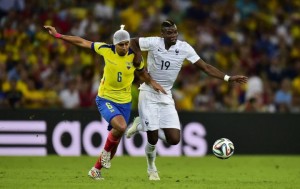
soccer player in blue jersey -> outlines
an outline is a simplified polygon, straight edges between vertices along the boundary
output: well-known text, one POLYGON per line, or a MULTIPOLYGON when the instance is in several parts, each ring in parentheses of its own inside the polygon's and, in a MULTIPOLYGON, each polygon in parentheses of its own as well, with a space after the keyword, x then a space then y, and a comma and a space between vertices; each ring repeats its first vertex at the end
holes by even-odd
POLYGON ((108 44, 101 42, 92 42, 76 36, 63 35, 57 32, 55 28, 51 26, 44 26, 49 32, 49 34, 57 38, 71 43, 78 46, 91 49, 103 57, 105 62, 104 73, 98 90, 98 94, 96 98, 96 103, 99 111, 103 118, 109 123, 108 127, 109 133, 104 148, 97 161, 88 174, 92 178, 98 180, 102 180, 103 178, 100 171, 103 167, 108 169, 111 165, 110 161, 115 154, 119 143, 127 127, 131 111, 131 86, 134 79, 134 73, 136 72, 139 77, 148 84, 156 91, 166 93, 162 87, 153 80, 144 68, 144 62, 133 64, 133 60, 135 56, 132 50, 129 48, 130 44, 130 34, 124 29, 124 25, 122 25, 120 30, 116 31, 113 36, 113 44, 108 44))

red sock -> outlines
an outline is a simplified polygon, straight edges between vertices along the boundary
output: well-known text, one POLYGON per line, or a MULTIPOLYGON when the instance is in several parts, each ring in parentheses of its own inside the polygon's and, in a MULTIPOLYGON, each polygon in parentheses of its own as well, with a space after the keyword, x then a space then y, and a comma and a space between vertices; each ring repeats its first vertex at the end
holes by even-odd
POLYGON ((100 170, 102 167, 101 162, 101 158, 100 156, 97 160, 97 161, 94 166, 96 168, 100 170))
POLYGON ((111 160, 113 158, 116 153, 120 140, 117 145, 111 150, 111 160))
POLYGON ((109 132, 104 148, 107 152, 111 152, 112 149, 116 146, 118 146, 118 144, 120 140, 120 139, 113 136, 111 132, 109 132))
MULTIPOLYGON (((121 140, 113 136, 111 132, 109 132, 105 145, 104 149, 108 152, 112 151, 111 152, 111 159, 113 158, 117 150, 118 145, 120 141, 121 140)), ((97 160, 97 161, 94 166, 96 168, 100 170, 102 168, 101 161, 101 155, 97 160)))

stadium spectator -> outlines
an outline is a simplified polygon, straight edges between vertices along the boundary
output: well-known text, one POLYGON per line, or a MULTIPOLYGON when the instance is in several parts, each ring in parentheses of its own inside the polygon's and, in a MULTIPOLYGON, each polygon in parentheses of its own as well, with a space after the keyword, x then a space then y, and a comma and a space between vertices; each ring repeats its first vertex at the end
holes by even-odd
MULTIPOLYGON (((92 42, 77 36, 63 35, 57 32, 55 28, 51 26, 44 26, 53 37, 63 40, 77 46, 85 48, 89 48, 104 57, 105 63, 104 72, 96 99, 96 103, 101 116, 109 123, 108 128, 109 131, 104 148, 95 164, 88 173, 88 176, 94 179, 99 180, 103 179, 100 171, 103 167, 108 169, 111 165, 110 161, 114 156, 120 141, 125 131, 130 118, 131 108, 131 86, 134 79, 134 73, 138 74, 145 82, 152 86, 155 90, 160 91, 165 93, 164 89, 152 79, 144 69, 144 62, 133 63, 134 54, 129 48, 130 34, 124 29, 124 25, 122 25, 120 30, 116 31, 113 36, 113 45, 108 44, 101 42, 92 42)), ((91 67, 86 67, 82 72, 82 80, 85 89, 84 92, 89 91, 91 87, 88 82, 88 81, 92 80, 92 72, 91 67)), ((85 93, 89 96, 89 92, 85 93)))
POLYGON ((66 109, 75 109, 79 108, 80 104, 79 92, 77 83, 75 79, 70 79, 72 80, 67 81, 66 88, 62 90, 59 94, 59 97, 62 104, 62 107, 66 109))
MULTIPOLYGON (((52 66, 51 61, 58 61, 59 65, 58 74, 62 84, 56 92, 59 93, 66 81, 64 77, 65 73, 74 78, 78 78, 83 65, 92 65, 94 60, 98 61, 95 55, 91 55, 81 48, 70 48, 70 45, 50 38, 41 29, 43 25, 52 24, 61 31, 67 34, 77 35, 80 23, 90 15, 96 22, 93 27, 93 33, 89 32, 88 26, 83 37, 88 37, 94 41, 109 40, 113 30, 121 23, 137 21, 131 25, 138 30, 134 34, 138 36, 157 35, 161 32, 158 26, 162 19, 170 18, 179 22, 182 33, 177 37, 191 44, 203 59, 227 73, 242 73, 246 75, 255 74, 263 80, 263 93, 266 93, 266 83, 272 87, 268 92, 272 97, 280 87, 280 81, 287 76, 293 83, 294 92, 299 90, 299 73, 295 73, 300 56, 299 13, 300 5, 298 0, 284 1, 225 0, 205 1, 178 0, 174 1, 135 1, 136 5, 133 9, 131 1, 112 1, 108 0, 94 1, 52 1, 48 3, 44 1, 0 0, 0 64, 5 64, 5 73, 17 68, 18 62, 24 65, 29 77, 34 83, 37 92, 43 93, 43 79, 40 74, 52 66), (134 10, 137 17, 133 17, 130 12, 134 10)), ((196 96, 189 99, 186 106, 180 98, 174 98, 179 110, 185 110, 187 106, 192 111, 214 111, 212 107, 219 107, 218 111, 238 111, 238 107, 245 102, 244 87, 239 91, 235 88, 228 87, 221 82, 216 82, 212 85, 206 82, 204 87, 216 94, 214 104, 207 109, 198 109, 196 96)), ((189 96, 188 91, 184 90, 182 83, 186 83, 186 73, 198 72, 196 68, 188 64, 184 64, 173 89, 179 91, 182 97, 189 96)), ((7 90, 8 78, 3 78, 1 90, 2 94, 7 90)), ((29 106, 26 102, 19 108, 40 107, 44 106, 29 106)), ((299 98, 300 92, 293 93, 293 100, 299 98)), ((206 80, 201 75, 201 80, 206 80)), ((268 103, 264 99, 263 103, 268 103)))
POLYGON ((239 111, 244 112, 260 112, 260 108, 259 103, 257 99, 258 98, 252 97, 248 99, 247 100, 247 101, 239 107, 239 111))
POLYGON ((49 78, 46 80, 44 80, 43 85, 43 100, 44 100, 43 104, 45 107, 56 108, 61 107, 61 102, 58 95, 57 90, 55 88, 55 83, 54 79, 56 78, 49 78))
POLYGON ((113 8, 109 3, 104 0, 100 0, 95 3, 94 10, 93 9, 94 13, 94 14, 97 19, 104 20, 112 20, 114 15, 113 14, 113 8))
POLYGON ((9 107, 15 109, 21 107, 24 100, 22 92, 17 88, 17 78, 11 78, 10 81, 10 90, 8 90, 5 94, 6 98, 6 102, 5 102, 8 106, 9 107))
POLYGON ((263 89, 263 83, 262 79, 258 76, 257 75, 253 75, 249 77, 247 85, 246 93, 245 97, 247 101, 248 100, 252 98, 260 98, 256 100, 262 99, 263 89))
POLYGON ((47 107, 48 106, 44 106, 45 102, 44 96, 43 94, 43 90, 41 90, 37 89, 36 85, 34 81, 35 80, 29 79, 26 81, 25 88, 26 86, 25 90, 24 99, 25 97, 24 108, 27 109, 39 109, 47 107))
POLYGON ((82 82, 78 85, 80 85, 79 92, 79 100, 80 104, 79 104, 81 108, 90 108, 94 106, 94 100, 97 95, 97 93, 94 93, 92 89, 91 83, 86 82, 82 82))
MULTIPOLYGON (((148 141, 145 148, 147 163, 147 172, 150 180, 160 180, 155 163, 156 153, 156 144, 158 140, 158 136, 169 144, 172 145, 177 145, 180 140, 180 123, 177 111, 175 108, 171 90, 185 59, 197 66, 198 69, 213 77, 229 82, 243 84, 247 82, 247 77, 239 75, 229 76, 225 74, 216 68, 204 62, 187 42, 177 40, 178 34, 177 27, 173 21, 167 20, 161 23, 161 33, 162 37, 146 37, 135 38, 131 40, 131 47, 136 54, 134 61, 134 64, 142 61, 141 55, 141 51, 147 51, 148 53, 147 61, 148 71, 152 78, 167 90, 167 95, 158 93, 145 83, 142 84, 140 88, 139 101, 138 109, 140 118, 136 118, 133 123, 132 127, 127 130, 127 138, 129 138, 138 131, 146 131, 148 141)), ((188 86, 187 89, 192 88, 188 86)))
POLYGON ((280 89, 275 92, 275 103, 279 112, 289 112, 292 104, 292 93, 291 82, 288 78, 284 78, 281 83, 280 85, 281 85, 280 89))
POLYGON ((0 62, 0 109, 2 106, 3 108, 6 100, 5 93, 2 88, 3 88, 3 83, 6 79, 6 68, 5 70, 6 65, 2 63, 1 64, 1 59, 0 62))

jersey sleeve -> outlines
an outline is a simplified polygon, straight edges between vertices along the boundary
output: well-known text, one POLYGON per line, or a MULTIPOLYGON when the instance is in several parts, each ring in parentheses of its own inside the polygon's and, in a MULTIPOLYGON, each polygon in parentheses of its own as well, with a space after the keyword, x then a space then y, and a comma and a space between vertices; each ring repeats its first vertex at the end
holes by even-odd
POLYGON ((108 44, 101 42, 93 42, 91 45, 91 49, 97 53, 101 55, 103 55, 106 48, 102 48, 100 47, 104 46, 108 44))
POLYGON ((139 39, 139 45, 141 50, 144 51, 150 51, 154 49, 154 47, 157 47, 159 39, 158 37, 142 37, 140 38, 139 39))
POLYGON ((200 59, 201 59, 199 55, 195 52, 194 48, 192 47, 187 43, 186 42, 186 46, 185 49, 187 53, 187 55, 186 59, 192 63, 193 64, 200 59))

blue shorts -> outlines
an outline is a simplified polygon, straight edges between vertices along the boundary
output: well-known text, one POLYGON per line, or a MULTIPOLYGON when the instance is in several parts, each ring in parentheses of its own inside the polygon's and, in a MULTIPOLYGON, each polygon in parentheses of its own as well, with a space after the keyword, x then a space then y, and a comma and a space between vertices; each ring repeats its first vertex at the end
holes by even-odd
POLYGON ((108 128, 109 132, 112 128, 112 126, 110 123, 113 118, 118 115, 122 115, 128 125, 131 111, 131 102, 129 103, 122 104, 116 103, 98 96, 96 98, 96 103, 99 111, 102 117, 109 123, 108 128))

